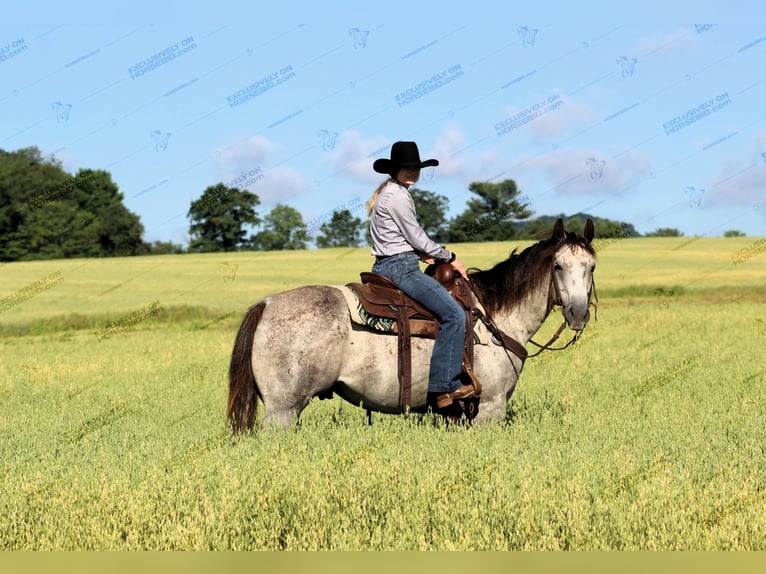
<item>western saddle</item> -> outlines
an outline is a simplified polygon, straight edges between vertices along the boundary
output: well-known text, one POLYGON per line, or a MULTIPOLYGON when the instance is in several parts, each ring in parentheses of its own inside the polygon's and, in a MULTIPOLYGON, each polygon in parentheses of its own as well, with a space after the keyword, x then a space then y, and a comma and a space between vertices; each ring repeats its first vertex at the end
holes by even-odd
MULTIPOLYGON (((361 272, 361 283, 349 283, 345 285, 355 292, 361 306, 369 315, 394 320, 398 341, 398 375, 400 386, 399 403, 404 412, 411 406, 411 336, 419 336, 435 339, 439 331, 439 321, 430 311, 398 289, 387 277, 373 272, 361 272)), ((463 362, 464 375, 470 380, 465 383, 474 385, 474 397, 481 393, 481 384, 473 371, 474 324, 482 315, 476 304, 470 285, 450 264, 443 263, 427 267, 426 273, 433 276, 464 308, 466 316, 466 335, 463 362)))

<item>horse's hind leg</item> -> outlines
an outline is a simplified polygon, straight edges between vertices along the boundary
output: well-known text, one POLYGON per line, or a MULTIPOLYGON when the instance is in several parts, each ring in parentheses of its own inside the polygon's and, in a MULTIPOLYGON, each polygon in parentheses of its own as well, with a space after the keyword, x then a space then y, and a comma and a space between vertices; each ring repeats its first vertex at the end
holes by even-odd
POLYGON ((264 425, 288 426, 294 423, 313 397, 328 391, 339 378, 344 355, 347 351, 350 327, 345 299, 337 290, 330 287, 311 286, 285 292, 268 298, 262 319, 254 338, 253 349, 253 370, 265 412, 264 425))
POLYGON ((265 413, 263 421, 263 426, 271 426, 288 427, 297 421, 298 417, 305 406, 300 408, 290 408, 280 407, 277 403, 270 402, 267 406, 264 402, 265 413))

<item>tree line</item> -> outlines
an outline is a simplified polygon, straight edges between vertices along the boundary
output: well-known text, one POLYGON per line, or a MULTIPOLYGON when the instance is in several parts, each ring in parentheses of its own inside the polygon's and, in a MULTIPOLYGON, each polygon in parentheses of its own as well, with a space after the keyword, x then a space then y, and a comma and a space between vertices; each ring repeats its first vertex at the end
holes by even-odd
MULTIPOLYGON (((310 228, 296 208, 280 203, 264 214, 259 213, 260 198, 255 193, 220 183, 207 187, 200 197, 192 201, 187 212, 189 223, 189 243, 187 247, 169 242, 148 243, 143 240, 144 228, 139 217, 123 204, 124 196, 107 170, 81 169, 74 175, 67 173, 56 159, 45 158, 37 147, 29 147, 10 152, 0 149, 0 261, 141 255, 162 253, 291 250, 307 249, 312 242, 318 247, 356 247, 369 244, 369 224, 364 203, 353 209, 339 208, 310 228)), ((511 178, 498 182, 473 182, 469 187, 471 195, 464 212, 448 219, 449 202, 447 197, 416 187, 410 189, 420 222, 430 237, 441 243, 498 241, 514 239, 539 239, 547 235, 558 217, 564 217, 569 227, 581 228, 588 216, 595 222, 597 238, 640 236, 633 225, 585 214, 539 216, 533 219, 528 203, 511 178)), ((656 232, 665 235, 683 235, 676 230, 663 229, 656 232)))

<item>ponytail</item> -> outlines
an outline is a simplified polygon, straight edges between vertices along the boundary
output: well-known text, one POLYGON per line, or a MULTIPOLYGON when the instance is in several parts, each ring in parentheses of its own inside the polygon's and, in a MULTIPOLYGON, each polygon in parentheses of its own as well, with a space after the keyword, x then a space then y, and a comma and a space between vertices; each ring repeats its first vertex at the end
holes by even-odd
POLYGON ((371 197, 366 204, 368 212, 368 216, 372 217, 371 216, 375 205, 379 195, 384 187, 391 181, 391 177, 382 182, 376 189, 371 197))

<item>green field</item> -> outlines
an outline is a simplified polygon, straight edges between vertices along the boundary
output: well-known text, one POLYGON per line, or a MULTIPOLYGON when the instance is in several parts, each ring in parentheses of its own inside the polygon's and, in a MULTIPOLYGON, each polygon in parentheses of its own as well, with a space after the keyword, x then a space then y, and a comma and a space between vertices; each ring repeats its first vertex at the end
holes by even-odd
MULTIPOLYGON (((758 239, 746 238, 643 238, 601 242, 597 254, 598 315, 575 347, 529 360, 503 422, 479 428, 445 427, 435 417, 375 415, 368 427, 364 410, 337 399, 311 402, 296 429, 264 431, 232 441, 225 428, 226 375, 233 338, 245 309, 266 294, 304 284, 337 284, 353 281, 371 266, 368 248, 33 262, 0 265, 0 550, 46 549, 471 549, 766 549, 766 256, 758 239)), ((528 242, 452 246, 467 264, 486 268, 528 242)), ((552 316, 537 338, 544 339, 561 321, 552 316)))

